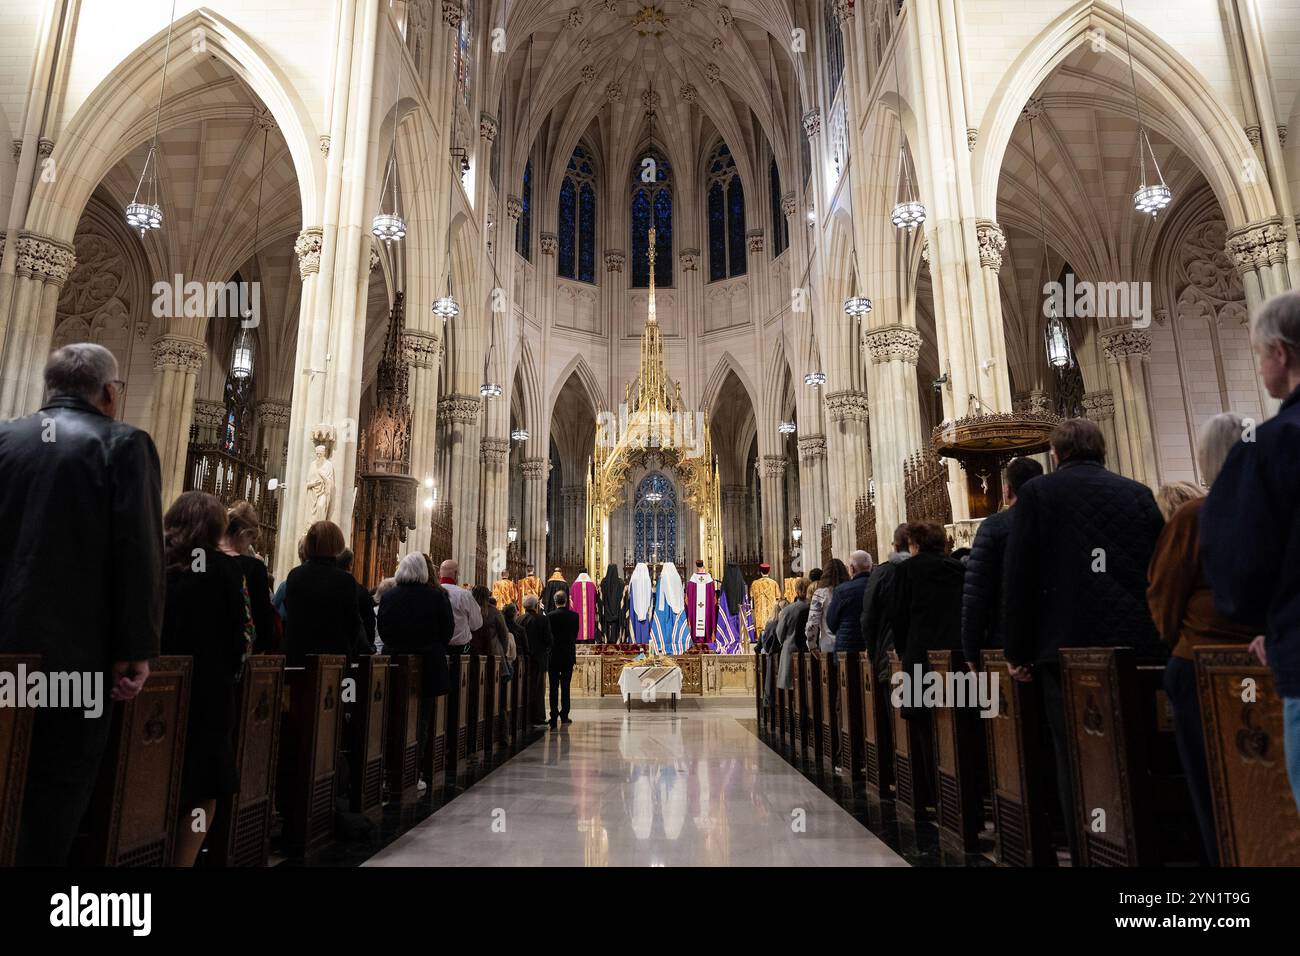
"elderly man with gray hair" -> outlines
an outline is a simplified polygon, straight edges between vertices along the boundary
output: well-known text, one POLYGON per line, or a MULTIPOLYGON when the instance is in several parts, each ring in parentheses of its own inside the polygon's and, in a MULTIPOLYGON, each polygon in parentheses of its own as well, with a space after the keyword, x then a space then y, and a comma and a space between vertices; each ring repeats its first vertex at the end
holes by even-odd
MULTIPOLYGON (((47 403, 37 412, 0 425, 0 653, 39 653, 43 673, 87 675, 90 693, 107 685, 112 700, 129 700, 141 691, 148 676, 148 660, 158 654, 164 591, 160 464, 154 445, 147 433, 117 421, 123 386, 114 354, 98 344, 65 345, 50 356, 44 371, 47 403), (64 569, 75 568, 75 584, 71 584, 64 569)), ((91 718, 79 707, 40 707, 35 717, 17 852, 18 865, 65 865, 79 824, 91 795, 111 724, 111 707, 101 697, 101 713, 91 718)))
POLYGON ((553 641, 549 619, 541 611, 541 605, 537 595, 529 594, 523 600, 524 613, 522 625, 525 629, 530 660, 528 674, 530 692, 530 709, 529 720, 534 727, 544 727, 547 723, 545 713, 545 686, 550 664, 550 653, 553 641))
POLYGON ((1251 422, 1230 451, 1201 510, 1200 531, 1202 562, 1219 614, 1264 635, 1250 645, 1273 670, 1277 691, 1283 701, 1286 758, 1293 794, 1300 807, 1300 291, 1289 291, 1267 300, 1252 317, 1251 338, 1260 377, 1269 394, 1282 402, 1276 415, 1254 428, 1251 422))

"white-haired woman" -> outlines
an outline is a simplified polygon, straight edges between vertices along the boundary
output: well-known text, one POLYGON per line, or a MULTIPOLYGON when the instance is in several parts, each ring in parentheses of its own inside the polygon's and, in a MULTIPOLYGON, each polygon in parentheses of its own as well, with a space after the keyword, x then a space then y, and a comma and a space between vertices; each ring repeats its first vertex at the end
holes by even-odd
MULTIPOLYGON (((1201 569, 1199 526, 1204 497, 1202 493, 1173 508, 1158 539, 1148 570, 1147 602, 1160 637, 1172 646, 1172 655, 1167 664, 1164 683, 1173 712, 1177 744, 1198 819, 1205 864, 1218 864, 1218 854, 1192 648, 1204 644, 1249 643, 1255 635, 1252 630, 1224 619, 1215 609, 1212 592, 1201 569)), ((1197 454, 1204 484, 1212 484, 1232 447, 1243 436, 1244 420, 1235 413, 1219 413, 1205 422, 1198 433, 1197 454)), ((1161 489, 1161 500, 1173 501, 1179 496, 1176 489, 1161 489)))
POLYGON ((384 593, 379 603, 377 629, 388 655, 421 655, 423 659, 423 686, 419 725, 420 754, 426 754, 425 739, 431 700, 448 691, 447 646, 455 629, 450 599, 439 585, 430 586, 427 562, 421 553, 411 553, 402 558, 393 579, 395 584, 384 593))

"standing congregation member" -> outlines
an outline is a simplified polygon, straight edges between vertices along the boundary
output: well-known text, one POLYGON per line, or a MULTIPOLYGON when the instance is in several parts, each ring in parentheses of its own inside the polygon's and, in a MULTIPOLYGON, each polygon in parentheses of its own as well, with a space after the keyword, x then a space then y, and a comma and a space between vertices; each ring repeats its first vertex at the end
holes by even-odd
POLYGON ((50 356, 43 372, 47 403, 36 413, 0 424, 0 653, 39 654, 43 673, 86 674, 101 687, 99 714, 85 716, 93 708, 39 707, 34 718, 17 851, 18 865, 64 865, 92 791, 109 732, 112 700, 130 700, 142 690, 149 675, 148 660, 158 653, 164 594, 159 458, 146 432, 116 421, 123 387, 114 355, 101 345, 82 343, 61 347, 50 356), (75 590, 59 569, 75 567, 75 590))
POLYGON ((254 629, 254 652, 259 653, 271 653, 279 648, 276 610, 272 604, 269 577, 266 565, 254 550, 260 534, 260 524, 257 512, 249 502, 240 499, 227 510, 227 522, 220 544, 220 550, 237 561, 242 573, 254 629))
POLYGON ((782 611, 778 619, 777 635, 780 641, 779 656, 775 685, 777 689, 788 690, 793 689, 792 668, 793 653, 806 649, 806 634, 807 620, 810 614, 810 605, 808 597, 812 584, 809 578, 799 578, 795 586, 796 599, 782 611))
POLYGON ((549 620, 541 611, 540 598, 535 594, 529 594, 524 599, 524 627, 527 634, 527 644, 530 657, 529 665, 530 710, 529 721, 535 728, 546 725, 545 697, 546 681, 550 665, 550 653, 553 641, 549 620))
POLYGON ((555 729, 558 723, 570 724, 570 688, 573 669, 576 662, 576 644, 579 628, 579 616, 568 607, 568 592, 559 592, 554 595, 555 609, 546 615, 552 640, 548 670, 548 677, 550 685, 550 728, 555 729))
POLYGON ((1286 758, 1293 793, 1300 808, 1300 490, 1300 292, 1292 291, 1271 298, 1262 305, 1252 320, 1251 337, 1261 380, 1271 396, 1282 401, 1277 414, 1232 448, 1202 510, 1200 530, 1204 569, 1214 594, 1215 607, 1225 618, 1252 628, 1264 638, 1251 643, 1273 672, 1277 693, 1282 697, 1286 758))
POLYGON ((472 632, 470 646, 472 653, 485 656, 489 654, 502 660, 507 660, 510 643, 509 630, 501 613, 493 603, 490 588, 477 584, 470 592, 479 609, 482 622, 481 626, 472 632))
POLYGON ((161 640, 162 654, 192 656, 191 684, 179 808, 176 821, 173 866, 192 867, 215 820, 218 800, 237 792, 239 779, 234 746, 237 677, 248 646, 247 633, 252 624, 243 571, 238 560, 217 548, 230 519, 218 498, 198 490, 182 493, 163 518, 166 564, 166 598, 161 640), (207 825, 196 832, 194 810, 200 810, 207 825))
POLYGON ((1040 691, 1053 742, 1058 785, 1073 860, 1078 863, 1077 830, 1080 823, 1073 805, 1059 651, 1063 648, 1091 646, 1131 647, 1139 661, 1163 663, 1168 653, 1159 642, 1146 601, 1146 573, 1163 521, 1151 491, 1145 485, 1105 469, 1105 440, 1097 423, 1077 417, 1056 425, 1049 438, 1056 471, 1027 481, 1020 490, 1004 558, 1004 649, 1013 679, 1041 681, 1040 691))
POLYGON ((980 667, 980 651, 986 648, 1002 649, 1003 645, 1002 624, 1002 576, 1004 551, 1011 527, 1012 517, 1019 490, 1027 481, 1044 473, 1041 464, 1032 458, 1018 457, 1007 464, 1002 496, 1008 507, 983 519, 978 529, 966 563, 961 612, 961 625, 963 656, 971 669, 980 667))
POLYGON ((625 586, 615 563, 610 563, 600 585, 600 620, 601 640, 605 643, 624 643, 623 633, 624 623, 622 612, 622 602, 625 586))
MULTIPOLYGON (((375 600, 367 588, 354 578, 354 589, 358 612, 361 621, 366 644, 373 648, 376 632, 376 611, 375 600)), ((351 549, 345 548, 340 554, 337 560, 339 567, 350 576, 353 576, 354 562, 354 554, 351 549)))
POLYGON ((454 633, 448 648, 449 656, 460 656, 467 652, 473 632, 483 626, 481 609, 472 592, 458 585, 459 565, 453 558, 442 561, 438 571, 439 583, 449 597, 455 620, 454 633))
POLYGON ((809 651, 827 653, 833 651, 835 646, 835 634, 826 619, 826 613, 836 588, 850 579, 849 572, 844 563, 837 558, 833 558, 824 570, 812 594, 805 628, 806 646, 809 651))
MULTIPOLYGON (((1164 685, 1173 712, 1176 741, 1199 825, 1205 865, 1218 865, 1218 853, 1193 650, 1199 644, 1250 643, 1256 630, 1227 621, 1215 611, 1212 594, 1202 571, 1198 531, 1205 498, 1198 494, 1168 513, 1149 566, 1147 598, 1153 619, 1161 638, 1174 649, 1164 673, 1164 685)), ((1234 413, 1222 413, 1207 420, 1198 433, 1197 457, 1204 480, 1212 485, 1228 453, 1243 432, 1244 420, 1234 413)), ((1158 501, 1167 500, 1168 494, 1157 494, 1158 501)))
POLYGON ((341 529, 331 521, 317 521, 308 528, 304 543, 305 562, 290 572, 286 579, 285 607, 288 613, 286 624, 286 640, 288 664, 303 665, 307 655, 346 655, 352 660, 372 652, 372 648, 365 643, 364 632, 358 606, 355 580, 338 566, 337 559, 346 547, 341 529))
POLYGON ((871 556, 864 550, 854 550, 850 556, 848 570, 852 578, 835 587, 825 613, 825 622, 828 629, 835 634, 833 650, 839 653, 856 653, 866 649, 861 629, 862 602, 873 564, 871 556))
MULTIPOLYGON (((893 587, 899 565, 911 557, 906 531, 907 523, 896 526, 891 541, 891 552, 887 561, 874 569, 864 593, 861 625, 865 646, 874 670, 876 680, 886 684, 889 680, 889 653, 895 649, 892 625, 893 587)), ((884 733, 889 731, 887 722, 884 733)))

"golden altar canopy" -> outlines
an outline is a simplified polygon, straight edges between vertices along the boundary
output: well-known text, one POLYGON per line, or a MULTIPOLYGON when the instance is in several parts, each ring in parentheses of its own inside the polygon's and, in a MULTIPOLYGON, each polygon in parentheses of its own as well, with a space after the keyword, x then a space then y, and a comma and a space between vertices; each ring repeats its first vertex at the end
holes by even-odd
POLYGON ((598 414, 595 443, 586 484, 587 514, 585 552, 587 565, 593 574, 608 564, 609 517, 624 501, 630 471, 645 464, 673 469, 681 481, 686 505, 700 517, 699 555, 714 578, 721 579, 723 560, 721 533, 720 485, 709 429, 703 412, 685 410, 679 384, 668 376, 664 359, 662 333, 657 321, 655 299, 655 228, 649 230, 649 280, 646 324, 641 339, 638 375, 625 389, 625 400, 617 415, 606 411, 598 414))

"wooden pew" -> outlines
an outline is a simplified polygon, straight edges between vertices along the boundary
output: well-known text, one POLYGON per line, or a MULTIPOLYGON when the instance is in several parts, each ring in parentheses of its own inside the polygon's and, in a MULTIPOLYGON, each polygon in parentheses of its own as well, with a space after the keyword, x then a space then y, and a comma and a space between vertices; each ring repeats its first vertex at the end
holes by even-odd
MULTIPOLYGON (((35 710, 25 707, 0 707, 0 866, 12 866, 16 856, 18 828, 21 816, 35 710)), ((40 655, 0 654, 0 673, 13 675, 16 687, 22 688, 21 675, 36 672, 40 667, 40 655)))
POLYGON ((283 839, 285 852, 289 857, 306 855, 330 840, 333 833, 337 769, 343 726, 341 689, 348 659, 342 655, 307 655, 305 667, 286 669, 289 698, 288 713, 284 716, 283 741, 277 788, 284 813, 283 839))
POLYGON ((819 718, 821 751, 820 760, 823 769, 828 773, 834 774, 839 750, 839 727, 837 713, 839 670, 834 652, 822 653, 818 659, 819 679, 818 694, 820 698, 819 718))
POLYGON ((463 785, 469 778, 468 747, 468 717, 470 662, 470 656, 463 654, 449 659, 449 690, 446 699, 445 717, 446 721, 445 740, 445 785, 463 785))
MULTIPOLYGON (((934 734, 937 823, 941 844, 968 853, 979 852, 979 835, 984 824, 984 772, 986 755, 977 698, 972 694, 964 706, 932 708, 934 734)), ((967 671, 962 653, 951 650, 930 650, 927 655, 930 669, 941 674, 969 674, 969 680, 978 676, 967 671)))
POLYGON ((470 653, 466 655, 469 668, 467 691, 467 752, 466 761, 468 769, 475 773, 483 763, 485 736, 485 664, 488 659, 484 656, 470 653))
POLYGON ((804 676, 806 654, 797 650, 792 653, 791 666, 791 674, 793 687, 790 693, 791 708, 790 717, 792 745, 791 761, 796 764, 802 764, 806 750, 807 706, 805 699, 804 676))
POLYGON ((190 808, 179 807, 191 686, 192 658, 187 656, 164 656, 150 662, 150 676, 141 692, 133 700, 113 706, 113 726, 84 824, 87 838, 75 855, 80 863, 98 866, 170 866, 178 813, 190 819, 190 808))
POLYGON ((377 823, 383 816, 383 772, 386 725, 389 707, 390 672, 388 656, 368 656, 361 659, 350 672, 355 681, 355 702, 352 706, 348 737, 350 808, 352 812, 362 814, 377 823))
MULTIPOLYGON (((879 692, 885 699, 889 710, 894 749, 894 760, 896 811, 899 818, 909 822, 925 818, 928 798, 924 770, 919 764, 924 746, 921 734, 916 731, 915 722, 904 718, 900 707, 894 707, 889 701, 890 688, 882 688, 879 692)), ((902 664, 896 653, 891 651, 889 657, 892 686, 893 675, 903 672, 902 664)))
POLYGON ((1287 776, 1283 738, 1282 701, 1275 688, 1272 673, 1241 645, 1197 647, 1194 651, 1220 862, 1223 866, 1300 866, 1300 818, 1287 776))
POLYGON ((219 802, 213 833, 205 843, 211 865, 232 867, 265 866, 269 858, 271 827, 274 815, 281 726, 280 708, 285 682, 284 657, 280 655, 253 655, 244 660, 238 687, 236 742, 236 763, 239 773, 239 788, 234 795, 219 802))
POLYGON ((429 795, 441 794, 455 775, 455 766, 452 755, 454 751, 454 734, 449 732, 449 709, 453 699, 450 692, 435 697, 430 705, 425 764, 425 778, 429 795))
POLYGON ((501 705, 499 713, 500 739, 500 751, 505 758, 514 753, 517 745, 517 727, 515 719, 515 712, 517 684, 517 665, 518 657, 516 657, 515 668, 510 680, 506 681, 502 684, 501 705))
POLYGON ((804 703, 806 711, 805 752, 805 760, 814 767, 820 769, 823 762, 823 745, 821 731, 822 696, 821 691, 821 679, 822 663, 818 654, 809 652, 805 657, 802 675, 804 679, 804 703))
POLYGON ((891 728, 891 711, 888 686, 879 687, 871 661, 865 653, 860 661, 859 676, 861 697, 863 770, 868 792, 880 799, 888 798, 895 782, 894 761, 891 728))
POLYGON ((773 746, 779 749, 783 755, 788 754, 791 746, 790 705, 790 692, 775 686, 775 681, 773 681, 773 704, 775 728, 773 746))
POLYGON ((490 654, 482 657, 480 665, 482 672, 481 691, 484 716, 482 724, 481 751, 483 767, 491 770, 498 747, 497 732, 497 722, 498 696, 501 690, 500 673, 500 660, 498 656, 490 654))
POLYGON ((394 655, 391 660, 385 770, 388 793, 391 799, 399 803, 409 803, 417 798, 421 759, 419 743, 419 720, 424 674, 424 660, 423 655, 394 655))
POLYGON ((526 654, 519 653, 515 663, 515 676, 513 682, 514 728, 512 738, 512 752, 517 752, 526 746, 529 725, 528 718, 528 698, 529 662, 526 654))
POLYGON ((1165 711, 1168 705, 1162 687, 1164 666, 1136 666, 1130 648, 1070 648, 1061 650, 1063 695, 1072 778, 1074 820, 1066 822, 1076 827, 1081 865, 1118 866, 1152 865, 1195 852, 1189 840, 1197 835, 1185 779, 1181 774, 1172 725, 1165 711))
POLYGON ((865 652, 838 654, 839 674, 839 707, 838 714, 839 732, 838 736, 839 744, 837 763, 850 780, 856 782, 863 777, 862 686, 860 668, 869 666, 865 652))
POLYGON ((1000 699, 998 716, 984 720, 998 864, 1008 866, 1052 866, 1057 862, 1052 840, 1050 794, 1044 784, 1055 771, 1048 760, 1043 760, 1046 727, 1042 722, 1033 684, 1013 680, 1002 650, 983 650, 981 668, 998 678, 1000 699))
POLYGON ((766 703, 764 699, 764 682, 766 654, 761 652, 755 655, 755 696, 756 718, 759 738, 769 743, 768 730, 769 722, 766 703))

